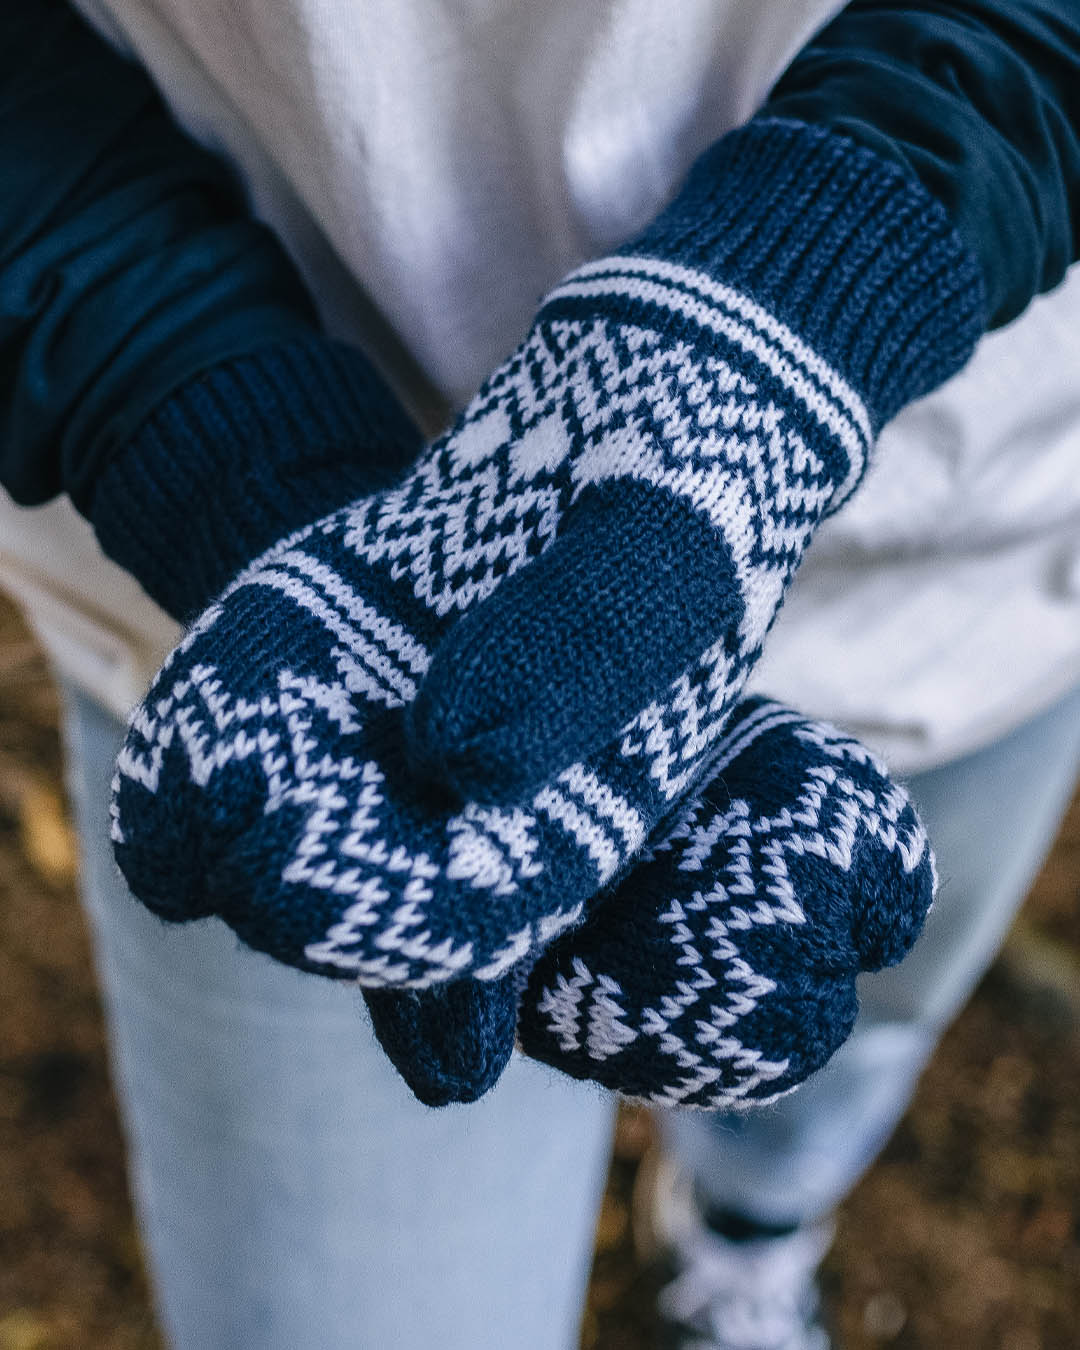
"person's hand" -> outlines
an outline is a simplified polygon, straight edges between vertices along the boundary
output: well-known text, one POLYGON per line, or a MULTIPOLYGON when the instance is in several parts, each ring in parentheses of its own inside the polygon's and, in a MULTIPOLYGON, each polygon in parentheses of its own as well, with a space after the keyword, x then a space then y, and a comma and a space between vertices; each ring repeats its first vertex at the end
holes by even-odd
POLYGON ((704 790, 687 801, 624 884, 581 929, 559 940, 537 963, 520 1003, 519 1036, 524 1052, 578 1078, 591 1079, 628 1096, 666 1105, 729 1109, 766 1103, 790 1090, 823 1065, 849 1035, 857 1009, 855 975, 897 963, 915 943, 934 897, 936 876, 927 836, 903 788, 891 781, 883 765, 856 740, 769 701, 750 699, 735 712, 704 790))
POLYGON ((936 876, 927 837, 907 796, 870 752, 850 737, 765 699, 749 699, 737 708, 717 749, 706 783, 653 838, 626 879, 602 898, 584 925, 558 939, 538 960, 525 984, 507 979, 497 985, 457 984, 395 1013, 402 995, 380 992, 369 1002, 376 1025, 407 1080, 430 1093, 433 1064, 462 1071, 476 1056, 477 1039, 502 1037, 505 1056, 514 1037, 512 1010, 517 1005, 517 1041, 525 1053, 575 1078, 592 1080, 623 1095, 664 1105, 726 1110, 766 1105, 820 1068, 849 1035, 857 1008, 855 975, 898 962, 915 942, 933 898, 936 876))
MULTIPOLYGON (((456 507, 463 519, 499 504, 510 520, 540 518, 545 549, 468 612, 439 646, 406 719, 410 760, 416 775, 476 801, 527 801, 534 787, 603 761, 601 781, 618 783, 650 828, 694 784, 756 657, 783 593, 815 528, 859 483, 876 430, 907 402, 941 382, 964 362, 983 326, 981 277, 940 209, 916 183, 840 138, 792 124, 756 123, 727 137, 699 162, 673 206, 620 254, 582 268, 549 297, 523 347, 482 392, 465 423, 478 442, 478 487, 456 507)), ((472 1068, 497 1062, 477 1053, 499 1027, 506 1045, 513 1014, 513 992, 451 987, 429 1005, 381 994, 369 1001, 379 1034, 406 1076, 422 1061, 432 1100, 492 1081, 472 1068)))
POLYGON ((900 169, 835 134, 793 123, 757 120, 725 137, 698 161, 674 203, 619 253, 579 268, 547 297, 524 344, 480 392, 453 439, 454 472, 391 507, 379 528, 397 530, 400 564, 440 590, 439 603, 457 605, 461 590, 444 582, 438 553, 428 556, 431 533, 452 531, 454 560, 487 595, 439 644, 406 719, 412 772, 464 801, 522 804, 534 791, 600 756, 622 777, 645 778, 668 804, 689 788, 743 685, 817 524, 857 489, 882 423, 960 368, 982 330, 982 278, 941 207, 900 169))
MULTIPOLYGON (((522 972, 630 862, 656 826, 698 782, 791 574, 819 519, 858 483, 877 424, 960 365, 975 338, 981 290, 971 262, 937 206, 898 170, 836 136, 793 124, 761 122, 729 135, 700 162, 677 201, 628 252, 581 270, 548 297, 524 343, 398 486, 315 517, 249 564, 194 624, 133 720, 115 778, 114 835, 117 858, 135 893, 170 919, 217 913, 250 945, 298 967, 385 988, 420 990, 522 972)), ((484 1036, 459 1083, 488 1081, 501 1067, 484 1036)), ((244 504, 223 490, 215 515, 227 523, 244 504)), ((317 497, 332 500, 333 466, 326 466, 317 497)))

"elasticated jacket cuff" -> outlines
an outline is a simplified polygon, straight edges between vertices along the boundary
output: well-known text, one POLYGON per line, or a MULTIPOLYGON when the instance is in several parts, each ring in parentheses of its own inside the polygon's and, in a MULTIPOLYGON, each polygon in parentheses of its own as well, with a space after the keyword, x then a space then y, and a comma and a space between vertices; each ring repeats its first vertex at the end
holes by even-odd
POLYGON ((88 511, 104 552, 129 571, 164 609, 182 622, 199 613, 244 565, 283 536, 364 495, 387 485, 403 472, 422 447, 421 435, 366 358, 359 352, 315 335, 216 366, 177 390, 146 419, 101 475, 88 511))

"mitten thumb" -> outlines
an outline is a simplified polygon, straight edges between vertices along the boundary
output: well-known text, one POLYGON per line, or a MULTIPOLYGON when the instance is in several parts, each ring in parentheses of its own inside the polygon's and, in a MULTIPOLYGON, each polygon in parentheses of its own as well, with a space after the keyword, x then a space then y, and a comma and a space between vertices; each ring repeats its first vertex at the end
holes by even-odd
POLYGON ((528 972, 514 971, 494 982, 464 980, 420 992, 396 990, 364 990, 375 1033, 384 1051, 416 1098, 431 1107, 473 1102, 487 1093, 500 1078, 514 1048, 518 989, 528 972))

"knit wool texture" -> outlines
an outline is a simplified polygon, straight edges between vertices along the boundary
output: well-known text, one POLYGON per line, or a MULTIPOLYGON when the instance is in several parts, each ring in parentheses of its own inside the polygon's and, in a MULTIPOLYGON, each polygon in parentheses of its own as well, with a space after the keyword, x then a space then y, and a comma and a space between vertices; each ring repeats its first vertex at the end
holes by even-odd
MULTIPOLYGON (((457 434, 467 455, 511 444, 510 492, 543 513, 544 556, 516 574, 441 643, 407 721, 413 767, 466 800, 511 801, 634 728, 648 736, 692 708, 703 740, 734 701, 816 526, 857 489, 878 431, 903 405, 935 388, 964 363, 983 327, 982 279, 939 205, 895 166, 827 132, 764 119, 723 138, 698 162, 672 205, 621 253, 580 268, 549 296, 526 343, 478 396, 457 434), (544 496, 547 468, 570 468, 571 497, 554 519, 544 496)), ((671 754, 655 771, 674 796, 694 777, 692 738, 670 726, 671 754)))
POLYGON ((524 1051, 574 1077, 592 1080, 629 1097, 662 1105, 731 1110, 764 1105, 789 1092, 828 1061, 852 1030, 857 1008, 855 975, 899 962, 917 939, 934 897, 937 878, 926 834, 903 788, 890 781, 885 767, 857 741, 768 700, 750 699, 735 710, 705 788, 686 802, 626 881, 581 929, 557 943, 538 961, 520 1004, 519 1036, 524 1051))
POLYGON ((397 480, 423 449, 422 436, 367 359, 359 352, 315 333, 284 344, 272 345, 212 368, 179 388, 156 409, 101 475, 86 511, 106 553, 136 577, 150 596, 179 621, 195 619, 250 560, 286 535, 351 499, 378 491, 397 480))
MULTIPOLYGON (((698 164, 674 206, 624 252, 578 270, 547 298, 526 340, 398 486, 350 503, 281 539, 242 571, 191 627, 133 718, 114 781, 113 837, 118 861, 136 895, 170 920, 217 913, 250 945, 294 966, 386 990, 428 990, 465 980, 490 988, 522 973, 620 877, 656 827, 701 780, 788 582, 818 522, 858 485, 880 423, 958 368, 981 330, 981 285, 976 268, 939 208, 916 182, 842 138, 800 125, 762 120, 726 137, 698 164)), ((446 1021, 443 1049, 429 1043, 424 1094, 466 1096, 496 1077, 506 1054, 503 1011, 477 1036, 483 992, 466 997, 472 1029, 446 1021)), ((417 1047, 417 1000, 381 1001, 382 1042, 407 1073, 417 1047)), ((219 516, 244 510, 224 481, 219 516)))
POLYGON ((516 972, 490 985, 466 980, 420 996, 380 991, 369 996, 374 1025, 416 1093, 431 1105, 475 1097, 493 1085, 516 1040, 525 1053, 575 1078, 593 1081, 626 1097, 659 1105, 731 1111, 768 1105, 819 1070, 850 1034, 857 1010, 855 975, 898 963, 916 941, 936 891, 934 861, 924 829, 903 787, 891 781, 884 765, 855 739, 766 698, 741 702, 716 748, 707 781, 651 839, 626 879, 600 896, 585 925, 556 940, 525 977, 516 972))

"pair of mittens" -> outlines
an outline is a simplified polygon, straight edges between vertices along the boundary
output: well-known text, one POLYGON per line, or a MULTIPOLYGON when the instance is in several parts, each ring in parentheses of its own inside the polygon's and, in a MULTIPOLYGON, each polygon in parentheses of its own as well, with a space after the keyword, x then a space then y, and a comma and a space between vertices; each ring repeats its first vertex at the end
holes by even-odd
MULTIPOLYGON (((303 970, 355 980, 369 990, 442 991, 443 998, 382 1000, 375 1022, 385 1045, 421 1095, 473 1092, 500 1072, 517 989, 563 933, 580 926, 614 884, 633 885, 632 863, 687 794, 700 791, 786 586, 819 522, 857 487, 881 422, 959 368, 982 327, 979 273, 940 206, 901 170, 829 131, 758 118, 724 138, 698 162, 675 202, 628 249, 573 273, 547 298, 522 346, 491 376, 455 424, 393 488, 346 501, 287 534, 245 567, 193 624, 134 717, 117 768, 112 817, 116 857, 135 894, 170 920, 219 914, 247 944, 303 970), (431 1038, 421 1073, 422 1026, 455 1001, 474 1009, 457 1068, 431 1038)), ((215 537, 246 509, 229 494, 215 505, 215 537)), ((332 497, 333 467, 326 468, 314 499, 332 497)))
POLYGON ((715 750, 705 785, 658 831, 626 878, 596 899, 585 924, 553 942, 526 976, 510 975, 491 985, 466 981, 425 996, 377 993, 368 1000, 380 1037, 416 1094, 433 1106, 478 1097, 493 1084, 517 1040, 524 1053, 576 1078, 591 1080, 627 1096, 660 1104, 727 1110, 764 1104, 789 1091, 824 1064, 850 1033, 857 1009, 855 977, 899 961, 917 938, 935 893, 934 863, 927 838, 908 796, 870 752, 850 737, 766 699, 744 700, 715 750))

